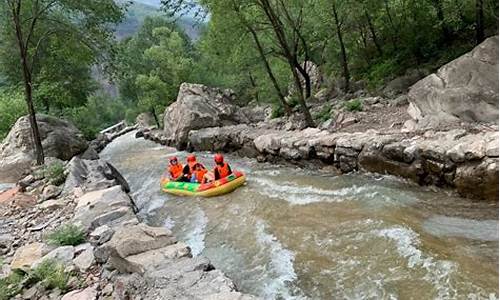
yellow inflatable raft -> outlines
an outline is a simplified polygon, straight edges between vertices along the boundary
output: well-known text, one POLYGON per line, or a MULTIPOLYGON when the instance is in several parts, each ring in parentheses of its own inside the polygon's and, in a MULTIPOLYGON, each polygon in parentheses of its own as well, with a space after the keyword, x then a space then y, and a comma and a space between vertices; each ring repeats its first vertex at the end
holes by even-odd
POLYGON ((195 196, 208 197, 217 196, 229 193, 233 191, 245 183, 246 177, 242 172, 236 171, 230 175, 219 180, 204 184, 172 181, 165 177, 161 178, 161 188, 163 192, 184 196, 195 196))

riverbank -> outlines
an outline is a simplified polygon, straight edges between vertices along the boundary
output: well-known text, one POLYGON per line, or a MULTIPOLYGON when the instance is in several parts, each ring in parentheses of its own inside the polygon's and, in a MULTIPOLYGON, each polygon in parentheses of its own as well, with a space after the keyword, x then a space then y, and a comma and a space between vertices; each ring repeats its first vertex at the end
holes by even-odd
POLYGON ((98 158, 91 160, 74 157, 64 165, 66 180, 59 185, 51 184, 49 178, 37 169, 20 181, 15 189, 0 194, 2 210, 0 248, 2 256, 2 270, 0 278, 13 278, 13 272, 20 272, 31 278, 43 262, 62 265, 62 269, 55 268, 65 280, 57 287, 47 285, 47 278, 34 283, 30 280, 21 280, 15 290, 5 290, 7 298, 18 294, 17 298, 32 299, 44 298, 53 299, 170 299, 174 298, 193 299, 255 299, 255 297, 239 293, 234 283, 219 270, 215 269, 207 258, 200 256, 193 257, 191 250, 185 243, 178 241, 171 231, 162 227, 147 226, 137 215, 138 211, 129 192, 128 183, 112 165, 98 158), (49 241, 48 235, 74 225, 82 229, 82 243, 55 245, 49 241))
MULTIPOLYGON (((475 133, 460 129, 445 131, 427 131, 420 133, 386 133, 374 130, 352 133, 331 133, 325 130, 309 128, 303 130, 289 131, 275 130, 265 124, 255 125, 240 124, 232 126, 217 127, 194 130, 189 133, 187 149, 191 151, 210 151, 235 152, 242 156, 256 158, 260 161, 284 161, 313 168, 324 167, 334 167, 334 172, 343 173, 363 171, 400 176, 424 185, 432 185, 456 190, 461 196, 490 201, 498 201, 498 175, 499 165, 498 132, 493 129, 475 133)), ((138 136, 142 136, 163 145, 169 145, 169 140, 161 130, 147 130, 138 136)))

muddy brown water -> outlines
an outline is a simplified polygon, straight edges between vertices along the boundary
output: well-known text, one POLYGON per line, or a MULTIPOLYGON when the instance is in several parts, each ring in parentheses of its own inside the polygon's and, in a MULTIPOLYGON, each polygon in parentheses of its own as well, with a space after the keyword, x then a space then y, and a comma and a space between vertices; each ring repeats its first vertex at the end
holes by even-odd
MULTIPOLYGON (((233 156, 227 157, 233 168, 244 171, 248 178, 247 185, 228 195, 212 198, 181 197, 160 193, 159 180, 170 155, 175 154, 184 159, 186 154, 142 139, 135 139, 133 131, 112 142, 100 155, 118 168, 129 182, 134 199, 141 210, 141 216, 152 225, 169 227, 180 239, 188 243, 194 255, 203 255, 209 258, 215 266, 232 278, 240 290, 267 299, 498 299, 498 203, 472 202, 440 189, 418 186, 395 177, 367 174, 352 174, 335 176, 283 166, 275 166, 233 156)), ((210 166, 212 153, 197 153, 199 160, 210 166)))

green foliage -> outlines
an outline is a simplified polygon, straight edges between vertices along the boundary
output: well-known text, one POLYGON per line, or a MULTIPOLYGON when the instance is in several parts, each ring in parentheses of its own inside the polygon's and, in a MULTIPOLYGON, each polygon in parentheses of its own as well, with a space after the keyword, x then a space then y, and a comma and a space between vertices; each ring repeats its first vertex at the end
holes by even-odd
POLYGON ((163 17, 146 17, 143 25, 136 34, 120 43, 116 63, 119 71, 117 75, 120 93, 123 100, 131 109, 126 114, 128 120, 132 119, 132 115, 139 112, 152 111, 163 111, 164 108, 175 100, 179 86, 182 82, 189 81, 193 67, 193 59, 191 55, 191 45, 186 35, 175 25, 163 17))
POLYGON ((61 246, 70 245, 75 246, 80 244, 85 241, 85 233, 83 229, 78 226, 71 224, 67 224, 59 227, 54 231, 49 234, 46 239, 51 244, 61 246))
POLYGON ((4 278, 0 278, 0 300, 7 300, 11 299, 16 295, 20 293, 23 287, 23 283, 27 277, 20 272, 11 272, 8 276, 4 278))
POLYGON ((0 142, 7 135, 11 127, 12 127, 19 117, 26 115, 26 104, 22 93, 16 89, 0 89, 0 142))
POLYGON ((331 117, 331 110, 332 108, 330 104, 327 104, 323 106, 321 110, 315 117, 315 119, 319 120, 322 122, 324 122, 330 119, 331 117))
POLYGON ((40 282, 44 288, 48 289, 52 289, 57 288, 64 292, 68 289, 68 282, 70 275, 63 270, 65 269, 63 265, 59 264, 54 260, 47 259, 40 263, 29 275, 29 282, 32 283, 40 282))
POLYGON ((118 99, 112 99, 103 95, 93 95, 88 98, 87 103, 83 106, 65 109, 61 112, 62 116, 68 119, 80 129, 84 135, 86 139, 90 140, 94 139, 99 131, 116 123, 124 119, 127 107, 125 104, 118 99))
POLYGON ((44 172, 45 177, 48 178, 50 183, 54 185, 60 185, 65 182, 66 176, 63 164, 57 161, 45 167, 44 172))
POLYGON ((394 59, 389 59, 381 62, 373 64, 367 71, 366 77, 368 84, 368 88, 374 89, 378 87, 383 85, 388 78, 393 78, 401 72, 401 68, 398 64, 394 59))
POLYGON ((272 118, 278 118, 284 116, 284 111, 283 106, 276 104, 275 103, 272 107, 271 119, 272 118))
POLYGON ((353 99, 355 100, 351 100, 344 103, 344 107, 349 111, 353 112, 354 111, 362 111, 363 105, 362 106, 362 101, 359 99, 353 99))

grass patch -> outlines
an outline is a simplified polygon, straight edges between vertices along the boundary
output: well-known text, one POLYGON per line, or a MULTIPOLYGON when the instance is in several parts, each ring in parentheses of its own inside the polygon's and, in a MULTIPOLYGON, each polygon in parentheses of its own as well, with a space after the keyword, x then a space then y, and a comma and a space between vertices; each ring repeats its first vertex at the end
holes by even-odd
POLYGON ((7 300, 12 298, 21 292, 26 276, 20 272, 12 272, 10 275, 4 278, 0 279, 0 300, 7 300))
POLYGON ((60 185, 65 182, 66 176, 64 172, 64 167, 62 163, 60 162, 55 162, 45 167, 44 173, 45 177, 49 179, 50 183, 54 185, 60 185))
POLYGON ((344 106, 347 110, 352 112, 355 111, 362 111, 362 102, 360 99, 356 99, 354 100, 350 100, 352 101, 345 102, 344 106))
POLYGON ((321 111, 317 113, 316 118, 316 119, 322 121, 320 122, 324 122, 330 119, 331 117, 331 110, 332 108, 330 104, 327 104, 322 107, 321 111))
POLYGON ((68 225, 63 225, 58 228, 48 235, 46 239, 48 243, 55 245, 61 246, 70 245, 75 246, 80 244, 85 241, 85 233, 83 229, 78 226, 71 224, 66 224, 68 225))
POLYGON ((57 288, 64 292, 68 289, 68 283, 70 275, 64 271, 64 266, 57 263, 53 260, 46 260, 41 263, 30 273, 29 278, 30 283, 40 282, 45 289, 52 289, 57 288))

